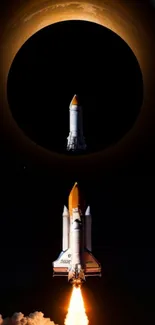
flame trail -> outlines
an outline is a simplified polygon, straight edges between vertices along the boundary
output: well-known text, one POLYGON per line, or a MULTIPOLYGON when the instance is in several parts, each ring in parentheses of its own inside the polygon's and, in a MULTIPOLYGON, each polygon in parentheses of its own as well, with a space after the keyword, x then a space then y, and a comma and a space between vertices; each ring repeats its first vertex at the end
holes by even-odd
POLYGON ((72 293, 69 306, 67 315, 65 321, 65 325, 88 325, 89 322, 85 311, 83 297, 82 298, 81 288, 79 287, 73 287, 72 293))

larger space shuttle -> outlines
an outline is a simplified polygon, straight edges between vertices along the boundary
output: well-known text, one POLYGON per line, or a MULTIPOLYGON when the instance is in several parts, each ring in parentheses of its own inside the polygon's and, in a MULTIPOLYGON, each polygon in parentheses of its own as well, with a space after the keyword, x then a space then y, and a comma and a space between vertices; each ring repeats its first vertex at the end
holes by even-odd
POLYGON ((68 210, 65 205, 64 208, 62 218, 63 222, 62 233, 62 251, 59 256, 57 260, 53 262, 53 276, 67 276, 69 282, 76 286, 80 286, 85 280, 87 276, 101 276, 101 267, 99 263, 95 258, 92 253, 92 249, 91 228, 92 220, 89 205, 85 211, 85 209, 83 200, 77 183, 75 183, 69 195, 68 210))

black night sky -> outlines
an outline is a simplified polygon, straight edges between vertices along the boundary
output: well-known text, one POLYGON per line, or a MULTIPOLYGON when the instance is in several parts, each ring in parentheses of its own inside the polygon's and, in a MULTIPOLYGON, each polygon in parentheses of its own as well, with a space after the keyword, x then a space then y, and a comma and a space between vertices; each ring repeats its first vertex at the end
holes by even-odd
MULTIPOLYGON (((93 223, 93 253, 100 262, 103 270, 102 278, 89 278, 83 288, 90 324, 118 325, 150 324, 155 318, 154 308, 155 298, 155 265, 154 217, 155 213, 154 192, 154 148, 140 155, 123 167, 110 169, 95 178, 95 168, 93 178, 87 179, 82 169, 80 179, 71 177, 69 169, 64 170, 65 181, 57 176, 57 172, 35 163, 30 157, 22 156, 18 150, 14 151, 4 138, 1 173, 2 177, 2 191, 0 213, 0 254, 1 258, 0 277, 0 314, 6 317, 19 310, 26 315, 38 309, 56 323, 62 325, 65 317, 71 289, 66 278, 52 278, 52 263, 61 251, 62 211, 74 182, 78 181, 91 208, 93 223)), ((12 115, 27 136, 37 144, 53 151, 64 153, 68 134, 69 104, 74 94, 78 93, 82 102, 84 121, 84 132, 89 152, 94 152, 113 145, 131 129, 141 109, 143 97, 143 85, 141 72, 136 58, 126 43, 111 31, 96 24, 79 21, 72 21, 55 24, 43 29, 31 37, 17 53, 8 76, 8 99, 12 115)))

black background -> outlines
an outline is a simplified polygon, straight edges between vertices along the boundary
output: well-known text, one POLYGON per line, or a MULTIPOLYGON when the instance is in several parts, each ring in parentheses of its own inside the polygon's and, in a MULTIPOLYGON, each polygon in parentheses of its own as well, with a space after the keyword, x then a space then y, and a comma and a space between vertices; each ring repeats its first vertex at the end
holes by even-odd
MULTIPOLYGON (((84 120, 85 134, 92 151, 97 150, 99 141, 100 148, 113 143, 131 127, 140 109, 141 96, 140 87, 136 88, 134 83, 138 75, 135 62, 126 46, 121 44, 117 39, 106 32, 102 42, 103 52, 105 47, 106 59, 102 60, 102 56, 96 45, 97 59, 91 59, 91 64, 77 66, 77 52, 82 58, 86 53, 77 39, 71 36, 60 44, 58 55, 54 52, 55 60, 51 59, 49 46, 47 50, 48 37, 52 31, 49 26, 45 40, 43 31, 34 36, 23 48, 15 60, 9 82, 10 104, 13 114, 21 127, 38 143, 62 152, 68 133, 68 106, 73 95, 78 91, 81 95, 86 116, 84 120), (66 54, 70 45, 70 65, 68 69, 62 59, 63 47, 66 54), (101 106, 104 117, 101 122, 101 106), (101 68, 101 82, 98 81, 101 68), (96 75, 90 78, 92 70, 96 75), (62 68, 62 78, 58 78, 62 68), (40 42, 46 42, 45 48, 40 42), (86 82, 82 76, 83 69, 86 82), (88 120, 90 116, 91 130, 88 120), (56 71, 60 72, 56 78, 56 71), (43 56, 45 61, 42 65, 43 56), (54 68, 54 78, 52 73, 54 68)), ((81 170, 79 182, 91 207, 93 222, 93 254, 102 263, 103 274, 101 279, 88 279, 83 289, 87 312, 91 324, 97 323, 112 324, 134 324, 151 323, 155 319, 154 308, 155 273, 154 252, 154 217, 155 213, 154 194, 154 147, 138 156, 123 167, 110 169, 95 178, 86 179, 83 170, 81 170)), ((30 158, 21 157, 20 152, 13 152, 7 147, 4 151, 2 162, 2 191, 0 229, 1 253, 0 284, 0 312, 5 316, 11 316, 13 312, 20 311, 27 314, 36 310, 40 310, 57 323, 61 325, 65 317, 71 289, 65 278, 52 279, 52 261, 56 259, 61 250, 61 217, 63 206, 67 201, 70 190, 76 180, 76 169, 74 181, 70 176, 69 168, 64 170, 67 181, 61 180, 54 171, 35 164, 30 158)), ((63 35, 64 28, 62 23, 59 34, 63 35)))

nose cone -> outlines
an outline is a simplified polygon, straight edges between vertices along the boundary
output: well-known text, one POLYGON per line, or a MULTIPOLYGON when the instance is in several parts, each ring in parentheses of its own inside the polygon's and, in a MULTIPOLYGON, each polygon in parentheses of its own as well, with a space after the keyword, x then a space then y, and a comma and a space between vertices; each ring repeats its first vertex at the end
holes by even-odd
POLYGON ((71 102, 70 105, 71 107, 73 105, 80 106, 80 103, 78 95, 75 94, 73 97, 71 102))
POLYGON ((76 182, 73 187, 70 193, 69 198, 69 209, 70 215, 72 215, 72 211, 74 208, 78 208, 80 204, 80 195, 78 185, 78 183, 76 182))
POLYGON ((69 195, 69 205, 68 203, 69 209, 69 213, 71 217, 73 213, 73 209, 77 208, 81 211, 82 215, 85 209, 85 199, 84 201, 83 196, 80 190, 79 189, 78 183, 76 182, 73 187, 69 195))
POLYGON ((67 216, 68 218, 69 216, 69 212, 66 206, 64 206, 63 213, 63 217, 67 216))
POLYGON ((88 206, 85 213, 85 216, 90 216, 91 215, 90 210, 90 206, 88 206))

